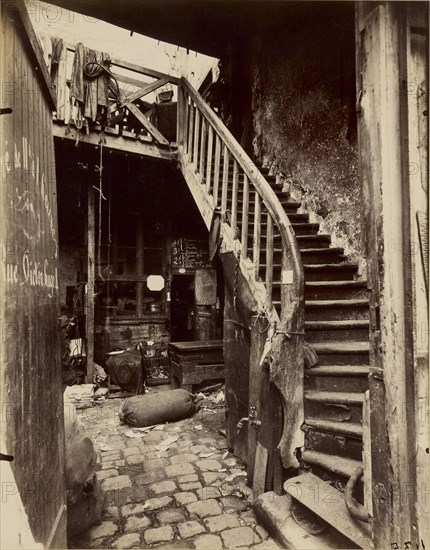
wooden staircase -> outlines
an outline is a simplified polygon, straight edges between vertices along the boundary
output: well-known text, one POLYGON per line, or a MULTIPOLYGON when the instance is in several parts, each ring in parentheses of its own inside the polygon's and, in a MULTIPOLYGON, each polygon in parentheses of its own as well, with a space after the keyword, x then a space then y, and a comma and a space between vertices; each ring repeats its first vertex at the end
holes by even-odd
MULTIPOLYGON (((368 388, 369 360, 369 306, 366 281, 356 280, 358 266, 348 262, 342 248, 331 247, 331 236, 319 233, 319 224, 309 222, 309 214, 297 212, 301 204, 291 200, 264 167, 259 168, 286 210, 298 243, 304 270, 305 324, 305 339, 317 354, 319 359, 316 366, 305 370, 304 387, 304 422, 302 429, 305 433, 305 444, 301 456, 303 470, 310 470, 326 480, 331 480, 339 488, 343 488, 362 460, 363 412, 364 394, 368 388)), ((276 309, 280 309, 280 247, 275 247, 280 237, 274 234, 273 260, 274 264, 273 303, 276 309)), ((362 487, 358 497, 363 502, 362 487)), ((248 243, 248 253, 252 252, 251 243, 248 243)), ((264 272, 265 266, 264 259, 260 269, 264 272)), ((262 250, 263 259, 267 252, 262 250)))
MULTIPOLYGON (((304 433, 303 445, 299 454, 299 471, 304 472, 294 479, 299 483, 309 480, 309 472, 322 483, 329 482, 341 496, 349 479, 362 464, 363 444, 363 407, 369 371, 369 307, 366 282, 357 279, 358 265, 349 262, 342 248, 332 247, 330 235, 319 233, 319 224, 309 222, 309 214, 300 210, 301 205, 289 195, 265 167, 255 165, 195 91, 182 78, 178 111, 179 159, 184 177, 209 228, 211 219, 216 208, 220 210, 225 246, 241 254, 241 262, 247 262, 253 275, 257 295, 259 282, 264 285, 264 303, 259 306, 270 322, 281 327, 285 337, 281 345, 291 347, 287 369, 303 369, 302 355, 297 351, 303 344, 302 334, 318 355, 318 365, 304 370, 303 389, 303 421, 298 428, 304 433)), ((337 529, 343 530, 340 524, 345 525, 344 534, 360 546, 370 547, 368 528, 350 516, 344 503, 339 504, 335 515, 339 518, 339 506, 343 510, 342 523, 328 515, 323 500, 312 505, 312 510, 337 529)), ((364 499, 363 483, 360 479, 355 496, 362 504, 364 499)), ((293 497, 307 507, 308 502, 292 492, 293 497)))

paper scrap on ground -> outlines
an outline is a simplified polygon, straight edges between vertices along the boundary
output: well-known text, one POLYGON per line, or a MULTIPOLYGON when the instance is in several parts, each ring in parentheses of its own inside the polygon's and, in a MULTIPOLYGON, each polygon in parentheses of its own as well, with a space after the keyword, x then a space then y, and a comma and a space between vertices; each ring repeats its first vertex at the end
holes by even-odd
POLYGON ((130 438, 138 438, 145 437, 147 433, 137 432, 130 429, 125 432, 125 435, 130 438))
POLYGON ((208 458, 214 455, 216 453, 212 452, 202 452, 198 454, 199 458, 208 458))
POLYGON ((203 429, 202 425, 200 424, 196 425, 194 425, 194 429, 200 431, 203 429))
POLYGON ((224 482, 229 482, 234 480, 235 478, 245 476, 247 475, 246 472, 237 472, 239 473, 235 473, 228 476, 224 479, 224 482))
POLYGON ((156 449, 159 450, 166 450, 174 443, 178 440, 180 436, 170 436, 156 446, 156 449))

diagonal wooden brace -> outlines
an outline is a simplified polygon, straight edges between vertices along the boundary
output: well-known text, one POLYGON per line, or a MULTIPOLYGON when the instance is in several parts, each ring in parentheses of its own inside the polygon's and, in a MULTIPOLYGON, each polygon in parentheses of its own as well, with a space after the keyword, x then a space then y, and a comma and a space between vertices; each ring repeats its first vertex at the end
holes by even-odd
POLYGON ((130 111, 146 129, 156 141, 160 144, 164 145, 168 145, 169 143, 164 137, 147 118, 138 108, 138 107, 133 104, 128 104, 128 108, 130 111))
POLYGON ((149 84, 130 94, 120 101, 109 108, 109 112, 110 114, 119 108, 126 106, 137 100, 163 86, 169 82, 169 79, 166 77, 158 80, 149 84))

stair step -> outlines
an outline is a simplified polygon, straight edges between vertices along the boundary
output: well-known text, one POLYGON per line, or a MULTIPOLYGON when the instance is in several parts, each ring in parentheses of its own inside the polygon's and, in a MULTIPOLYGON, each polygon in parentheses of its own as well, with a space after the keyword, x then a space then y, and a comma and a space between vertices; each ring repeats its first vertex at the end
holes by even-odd
MULTIPOLYGON (((349 479, 355 472, 359 466, 363 466, 361 462, 356 460, 350 459, 309 450, 302 451, 301 457, 304 462, 318 466, 334 473, 338 475, 349 479)), ((362 483, 362 477, 360 481, 362 483)))
POLYGON ((339 320, 327 321, 323 320, 319 321, 305 321, 306 341, 312 345, 315 342, 323 342, 341 340, 365 341, 369 339, 369 321, 366 319, 356 319, 352 320, 348 319, 346 320, 339 320))
POLYGON ((368 377, 369 371, 369 366, 356 364, 358 365, 345 364, 347 365, 322 365, 314 367, 310 369, 305 369, 305 385, 306 391, 313 391, 324 392, 328 391, 337 392, 359 392, 364 393, 369 387, 368 377))
MULTIPOLYGON (((284 490, 294 498, 333 527, 337 531, 345 536, 361 548, 366 549, 372 549, 372 539, 371 532, 368 525, 362 522, 355 520, 349 513, 346 507, 343 494, 327 482, 311 473, 307 473, 288 479, 284 484, 284 490)), ((361 463, 357 462, 357 468, 361 463)), ((355 466, 356 461, 353 461, 355 466)))
MULTIPOLYGON (((320 280, 324 278, 331 281, 330 277, 336 277, 336 280, 342 279, 341 275, 344 275, 343 280, 356 274, 357 267, 353 266, 352 268, 346 267, 352 264, 340 263, 346 261, 347 257, 343 255, 343 249, 337 248, 322 248, 301 248, 300 251, 302 260, 305 270, 307 269, 308 275, 305 280, 309 279, 309 271, 312 280, 320 280), (320 266, 328 266, 332 267, 334 265, 337 270, 333 271, 322 269, 315 269, 320 266)), ((282 257, 282 249, 278 248, 273 249, 274 264, 275 268, 280 268, 280 261, 282 257)), ((249 234, 249 249, 251 249, 252 241, 252 233, 249 234)), ((264 262, 264 250, 262 250, 262 259, 264 262)))
POLYGON ((365 365, 324 365, 310 368, 311 369, 306 369, 305 374, 308 376, 315 376, 336 377, 341 376, 354 377, 367 377, 369 373, 369 366, 365 365))
MULTIPOLYGON (((307 427, 303 424, 304 442, 304 448, 308 449, 328 455, 337 456, 347 458, 354 460, 361 461, 363 454, 363 442, 362 438, 342 434, 334 432, 324 431, 319 431, 315 428, 307 427)), ((340 482, 341 487, 345 484, 345 480, 341 477, 340 482)), ((360 421, 355 423, 360 425, 360 421)))
POLYGON ((369 303, 367 299, 342 299, 338 300, 305 300, 305 309, 307 321, 314 321, 349 320, 357 319, 366 320, 369 316, 369 303))
MULTIPOLYGON (((319 224, 316 223, 302 222, 299 223, 291 222, 291 225, 296 236, 307 235, 316 235, 319 229, 319 224)), ((261 229, 262 238, 266 238, 266 230, 262 228, 267 227, 267 222, 263 219, 260 224, 261 229)), ((280 236, 279 232, 274 235, 274 239, 278 239, 280 236)), ((249 224, 253 229, 254 223, 252 219, 249 224)), ((293 214, 289 215, 292 216, 293 214)))
POLYGON ((294 548, 304 550, 329 550, 350 548, 354 546, 351 540, 342 535, 335 529, 326 529, 322 532, 318 534, 311 534, 302 526, 297 523, 293 517, 291 512, 292 508, 292 500, 289 494, 278 495, 272 491, 262 494, 252 501, 252 506, 255 514, 259 522, 267 531, 271 533, 274 539, 280 544, 281 548, 294 548))
MULTIPOLYGON (((302 203, 291 200, 288 196, 284 198, 282 197, 278 199, 285 210, 287 214, 291 212, 291 213, 295 213, 297 210, 302 205, 300 204, 302 203)), ((249 200, 249 204, 251 208, 252 212, 253 210, 253 206, 255 203, 255 201, 252 195, 251 195, 249 200)), ((243 197, 238 196, 238 204, 243 204, 243 197)))
POLYGON ((333 392, 328 391, 324 392, 314 391, 306 391, 304 394, 305 400, 327 404, 357 405, 362 405, 364 401, 364 395, 361 393, 333 392))
POLYGON ((305 418, 305 423, 302 427, 303 430, 306 431, 307 427, 314 428, 320 432, 331 432, 342 435, 347 436, 358 438, 362 438, 363 432, 363 428, 361 424, 356 423, 344 422, 340 422, 325 420, 305 418))
POLYGON ((358 267, 357 264, 334 264, 320 263, 322 264, 314 263, 311 264, 306 262, 306 259, 303 255, 303 263, 305 278, 306 281, 336 280, 341 280, 352 279, 357 272, 358 267))
POLYGON ((361 365, 369 363, 369 356, 370 348, 369 341, 357 341, 347 340, 335 341, 317 342, 313 342, 312 347, 318 356, 318 365, 343 364, 356 364, 361 365))
POLYGON ((305 299, 315 299, 313 300, 332 298, 362 298, 367 297, 367 281, 305 281, 305 299))

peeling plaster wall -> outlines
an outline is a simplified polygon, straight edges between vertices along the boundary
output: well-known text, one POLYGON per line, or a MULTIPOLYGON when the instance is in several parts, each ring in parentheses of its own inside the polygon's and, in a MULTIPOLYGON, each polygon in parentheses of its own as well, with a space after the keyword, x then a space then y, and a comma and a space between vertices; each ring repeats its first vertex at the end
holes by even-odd
POLYGON ((315 213, 312 220, 321 222, 321 231, 332 235, 334 245, 343 246, 353 260, 361 257, 360 234, 360 190, 355 112, 355 71, 354 4, 335 7, 331 4, 321 3, 321 7, 311 6, 308 11, 290 14, 277 22, 273 21, 253 39, 252 83, 254 134, 254 154, 266 165, 272 166, 272 173, 281 173, 289 180, 292 196, 302 202, 304 210, 315 213))

